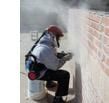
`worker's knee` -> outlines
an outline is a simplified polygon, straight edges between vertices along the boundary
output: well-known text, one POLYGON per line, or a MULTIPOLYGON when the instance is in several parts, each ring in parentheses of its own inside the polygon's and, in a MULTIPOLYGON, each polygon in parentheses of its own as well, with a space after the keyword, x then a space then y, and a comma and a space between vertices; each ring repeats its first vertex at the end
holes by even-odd
POLYGON ((67 72, 66 73, 67 78, 70 78, 70 74, 71 73, 67 72))
POLYGON ((70 77, 70 73, 68 71, 64 71, 62 78, 69 79, 70 77))

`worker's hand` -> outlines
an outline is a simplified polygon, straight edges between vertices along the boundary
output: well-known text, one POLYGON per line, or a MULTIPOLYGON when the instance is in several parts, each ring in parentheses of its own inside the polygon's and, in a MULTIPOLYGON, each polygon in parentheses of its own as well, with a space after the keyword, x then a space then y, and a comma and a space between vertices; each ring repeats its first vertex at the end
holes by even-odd
POLYGON ((66 61, 67 61, 71 60, 73 56, 73 54, 71 53, 66 53, 68 54, 63 57, 66 61))
POLYGON ((57 53, 57 57, 60 59, 64 57, 64 56, 68 54, 66 53, 65 53, 62 51, 61 53, 57 53))

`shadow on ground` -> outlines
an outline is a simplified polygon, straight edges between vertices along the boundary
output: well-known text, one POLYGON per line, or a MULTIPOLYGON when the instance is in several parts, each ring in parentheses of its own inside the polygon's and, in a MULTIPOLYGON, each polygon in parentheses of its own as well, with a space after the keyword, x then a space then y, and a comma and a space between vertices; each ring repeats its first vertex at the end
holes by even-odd
POLYGON ((75 99, 75 103, 82 103, 82 81, 81 68, 79 64, 77 63, 75 63, 75 77, 73 77, 74 86, 72 87, 74 87, 75 99))

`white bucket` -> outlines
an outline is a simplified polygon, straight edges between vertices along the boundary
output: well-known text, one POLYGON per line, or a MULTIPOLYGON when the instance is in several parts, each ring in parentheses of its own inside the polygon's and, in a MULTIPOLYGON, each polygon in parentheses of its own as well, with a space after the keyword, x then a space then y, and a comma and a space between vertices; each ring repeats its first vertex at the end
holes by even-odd
POLYGON ((45 92, 45 86, 44 81, 36 80, 32 80, 28 79, 28 99, 38 100, 44 98, 46 93, 45 92))

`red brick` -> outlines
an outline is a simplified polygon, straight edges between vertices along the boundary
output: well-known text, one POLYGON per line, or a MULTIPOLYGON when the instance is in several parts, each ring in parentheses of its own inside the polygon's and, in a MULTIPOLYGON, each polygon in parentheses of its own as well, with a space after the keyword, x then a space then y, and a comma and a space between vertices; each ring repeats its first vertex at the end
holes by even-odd
POLYGON ((103 63, 101 63, 102 70, 105 72, 105 67, 103 63))
POLYGON ((106 24, 106 20, 107 21, 105 16, 103 16, 101 20, 103 24, 106 24))
POLYGON ((102 22, 104 25, 109 26, 109 17, 103 16, 102 18, 102 22))
POLYGON ((99 22, 99 15, 95 14, 97 15, 93 15, 93 19, 94 21, 99 22))
POLYGON ((109 58, 106 58, 106 65, 109 65, 109 58))
POLYGON ((99 33, 98 35, 98 39, 101 40, 102 38, 102 34, 99 33))
POLYGON ((105 28, 102 24, 101 27, 101 32, 105 32, 105 28))
POLYGON ((97 49, 92 43, 92 50, 96 53, 97 53, 97 49))
POLYGON ((99 34, 95 29, 93 32, 93 34, 97 39, 99 35, 99 34))
POLYGON ((109 36, 109 28, 105 28, 105 35, 109 36))
POLYGON ((92 22, 91 23, 91 27, 92 27, 97 30, 99 29, 99 27, 98 23, 92 22))
POLYGON ((101 53, 98 49, 98 57, 101 57, 101 53))
POLYGON ((104 42, 107 46, 107 37, 104 37, 104 42))
POLYGON ((101 44, 100 41, 96 40, 96 45, 100 48, 101 48, 101 44))
POLYGON ((97 53, 97 48, 93 45, 95 44, 91 44, 93 43, 88 40, 88 44, 91 49, 96 53, 97 53))
POLYGON ((109 48, 104 46, 104 50, 106 54, 109 54, 109 48))
POLYGON ((106 56, 104 54, 103 57, 102 62, 105 62, 106 58, 106 56))

